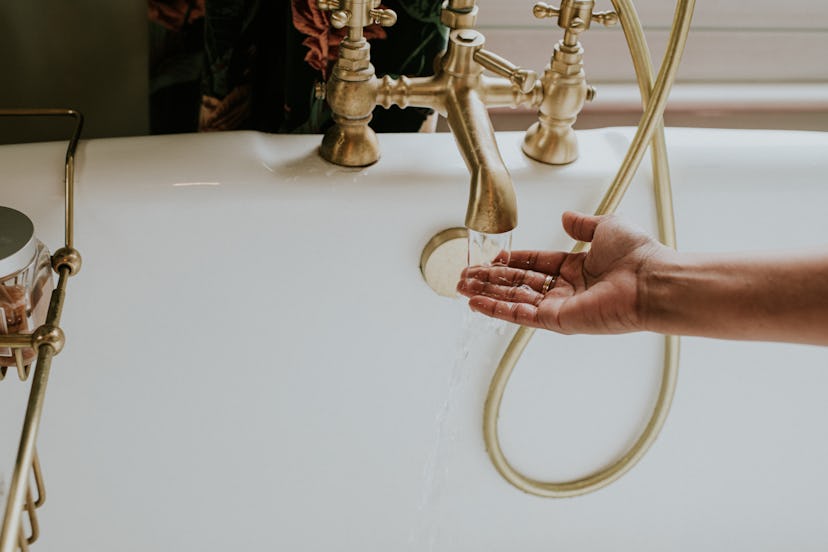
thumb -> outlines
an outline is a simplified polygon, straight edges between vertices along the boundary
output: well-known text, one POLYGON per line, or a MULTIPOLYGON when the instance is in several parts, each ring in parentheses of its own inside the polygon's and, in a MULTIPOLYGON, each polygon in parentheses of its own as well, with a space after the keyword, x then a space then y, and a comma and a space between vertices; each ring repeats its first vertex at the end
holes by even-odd
POLYGON ((595 231, 603 217, 582 214, 577 212, 567 211, 562 215, 562 223, 565 230, 570 236, 576 240, 590 243, 593 239, 595 231))

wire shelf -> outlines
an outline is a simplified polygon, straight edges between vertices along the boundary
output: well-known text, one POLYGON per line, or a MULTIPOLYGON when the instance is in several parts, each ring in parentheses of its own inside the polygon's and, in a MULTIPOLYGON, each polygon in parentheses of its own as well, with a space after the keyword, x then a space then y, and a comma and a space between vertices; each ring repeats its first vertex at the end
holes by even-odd
MULTIPOLYGON (((74 177, 75 153, 83 125, 83 116, 73 109, 0 109, 0 117, 73 117, 76 123, 67 148, 64 167, 65 199, 65 237, 63 246, 55 251, 51 258, 52 269, 58 276, 58 282, 51 295, 45 322, 30 334, 21 333, 0 335, 0 347, 12 349, 19 380, 27 381, 33 372, 30 391, 14 468, 11 479, 0 537, 0 552, 27 551, 40 535, 40 526, 36 512, 45 503, 46 493, 36 442, 52 358, 62 350, 65 340, 60 321, 69 277, 77 274, 81 266, 81 257, 73 244, 74 210, 74 177), (34 349, 38 355, 33 362, 25 362, 23 349, 34 349)), ((9 367, 0 367, 0 380, 5 378, 9 367)))

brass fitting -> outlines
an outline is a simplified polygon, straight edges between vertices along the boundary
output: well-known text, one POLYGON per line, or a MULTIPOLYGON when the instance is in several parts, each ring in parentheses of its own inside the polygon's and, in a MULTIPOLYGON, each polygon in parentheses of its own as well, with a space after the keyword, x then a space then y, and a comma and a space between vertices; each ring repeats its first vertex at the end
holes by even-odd
POLYGON ((531 126, 524 139, 523 150, 527 156, 546 164, 567 164, 578 158, 577 140, 572 127, 586 101, 591 101, 595 95, 595 89, 587 85, 583 65, 583 50, 578 39, 578 35, 590 27, 593 18, 605 25, 614 24, 618 19, 614 12, 603 12, 593 13, 594 0, 563 0, 559 9, 542 2, 536 3, 532 9, 536 18, 558 18, 558 25, 565 30, 564 37, 554 47, 553 54, 542 78, 544 96, 539 109, 538 122, 531 126))
POLYGON ((35 330, 32 335, 32 347, 38 351, 42 345, 49 345, 53 350, 55 355, 59 354, 62 350, 65 344, 65 335, 61 328, 56 326, 42 325, 35 330))
POLYGON ((441 14, 441 22, 448 28, 453 30, 460 29, 470 29, 475 27, 478 13, 478 8, 474 1, 462 2, 446 0, 443 4, 441 14))
POLYGON ((376 134, 368 125, 371 121, 372 113, 377 103, 377 90, 379 86, 371 60, 371 47, 363 36, 362 27, 373 24, 390 26, 397 22, 397 14, 391 10, 381 9, 379 0, 319 0, 318 4, 321 9, 332 10, 331 17, 332 25, 337 28, 348 27, 348 35, 342 42, 339 49, 339 56, 323 92, 319 86, 315 91, 316 97, 326 99, 333 112, 334 125, 326 132, 319 150, 321 156, 332 163, 349 167, 362 167, 376 163, 380 156, 379 143, 376 134))
POLYGON ((592 10, 594 6, 594 0, 562 0, 561 5, 560 12, 558 16, 558 25, 565 30, 577 30, 577 32, 582 32, 589 29, 592 17, 592 10))
POLYGON ((372 112, 377 103, 378 82, 370 58, 370 46, 363 36, 363 27, 372 24, 393 25, 397 18, 393 11, 379 8, 379 0, 331 0, 319 2, 319 8, 333 10, 331 17, 333 26, 338 28, 349 27, 349 34, 341 43, 339 56, 334 66, 331 77, 325 85, 324 93, 317 87, 316 97, 324 96, 331 108, 335 124, 325 133, 319 152, 323 158, 338 165, 354 167, 368 166, 376 162, 380 157, 379 144, 374 132, 368 125, 372 117, 372 112))
POLYGON ((355 167, 367 166, 377 162, 380 154, 378 141, 374 132, 368 125, 372 118, 372 112, 376 104, 377 82, 374 69, 370 62, 370 45, 363 39, 357 42, 343 41, 340 51, 340 56, 326 85, 325 97, 332 110, 335 124, 326 132, 319 152, 324 159, 339 165, 355 167))
POLYGON ((558 18, 558 25, 564 29, 578 28, 582 31, 588 29, 593 20, 605 26, 610 26, 618 23, 619 19, 617 13, 612 11, 593 12, 594 0, 563 0, 560 9, 543 2, 537 2, 533 7, 533 16, 538 19, 549 18, 558 18))
POLYGON ((407 107, 414 106, 431 108, 446 117, 471 175, 466 227, 492 235, 511 231, 517 225, 517 205, 511 178, 498 149, 487 107, 528 105, 539 107, 543 96, 540 80, 536 73, 521 68, 485 49, 485 37, 472 28, 478 15, 475 0, 447 0, 443 5, 442 22, 452 28, 446 53, 438 60, 433 77, 376 78, 370 59, 369 47, 361 35, 363 29, 357 27, 371 18, 391 21, 388 17, 376 13, 376 0, 339 0, 326 3, 347 14, 339 17, 346 21, 350 29, 324 94, 333 111, 335 124, 325 135, 319 152, 325 159, 343 166, 364 166, 375 162, 380 157, 376 136, 368 126, 374 105, 407 107), (491 71, 496 77, 484 76, 485 70, 491 71))
POLYGON ((529 94, 533 89, 539 78, 538 74, 534 71, 523 69, 513 64, 504 58, 492 52, 482 49, 478 49, 474 55, 474 59, 483 67, 494 73, 507 78, 525 94, 529 94))
POLYGON ((82 259, 80 253, 74 248, 63 247, 55 251, 51 258, 52 269, 58 274, 62 268, 69 268, 69 275, 75 275, 80 271, 82 264, 82 259))
POLYGON ((368 43, 364 38, 357 41, 345 40, 341 43, 339 57, 333 69, 333 73, 343 80, 360 81, 370 80, 374 73, 373 67, 370 62, 370 47, 368 43))
POLYGON ((393 10, 387 9, 371 9, 369 12, 371 23, 380 25, 384 27, 389 27, 395 25, 397 21, 397 15, 393 10))

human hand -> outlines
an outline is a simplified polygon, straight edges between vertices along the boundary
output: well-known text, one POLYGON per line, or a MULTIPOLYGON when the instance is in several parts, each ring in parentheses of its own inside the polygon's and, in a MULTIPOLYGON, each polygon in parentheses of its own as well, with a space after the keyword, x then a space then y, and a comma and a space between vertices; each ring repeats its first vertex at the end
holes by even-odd
POLYGON ((589 251, 577 253, 528 251, 514 251, 507 266, 469 267, 464 270, 457 288, 459 293, 469 298, 469 308, 492 317, 531 327, 546 329, 566 334, 579 333, 605 334, 647 330, 642 298, 646 293, 646 278, 648 266, 656 259, 668 256, 672 251, 644 233, 631 227, 615 216, 591 216, 566 211, 562 218, 563 227, 570 236, 579 241, 592 242, 589 251))

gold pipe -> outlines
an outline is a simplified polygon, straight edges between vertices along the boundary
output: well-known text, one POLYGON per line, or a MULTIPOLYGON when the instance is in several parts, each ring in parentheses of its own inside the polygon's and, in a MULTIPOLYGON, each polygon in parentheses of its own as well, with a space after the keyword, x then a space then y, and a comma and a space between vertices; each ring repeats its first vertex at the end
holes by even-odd
POLYGON ((32 470, 38 495, 34 502, 34 508, 40 508, 45 503, 46 497, 46 492, 38 453, 36 449, 33 458, 32 470))
POLYGON ((64 169, 65 195, 65 205, 64 209, 65 221, 65 247, 72 248, 74 240, 73 232, 74 226, 74 163, 77 146, 83 126, 83 115, 79 112, 72 109, 46 108, 15 108, 13 109, 0 109, 0 117, 5 116, 15 117, 26 116, 66 116, 73 117, 76 122, 66 152, 64 169))
MULTIPOLYGON (((395 79, 387 75, 381 79, 377 92, 377 104, 387 109, 394 105, 404 109, 410 106, 427 107, 435 110, 441 115, 446 116, 447 110, 445 95, 450 83, 448 74, 443 73, 434 77, 413 77, 401 76, 395 79)), ((512 82, 504 78, 480 75, 477 91, 487 108, 528 106, 526 107, 536 107, 541 103, 543 96, 543 85, 538 79, 527 92, 522 91, 512 82)))
POLYGON ((616 209, 628 187, 644 154, 646 143, 650 141, 657 126, 661 120, 668 97, 670 88, 674 80, 689 32, 695 0, 679 0, 673 22, 672 30, 666 52, 647 108, 643 114, 636 133, 628 150, 628 154, 623 161, 615 180, 598 209, 599 212, 606 213, 612 212, 616 209))
MULTIPOLYGON (((4 519, 0 533, 0 552, 12 552, 20 537, 18 535, 21 524, 21 517, 28 490, 28 475, 34 464, 35 445, 40 422, 51 365, 52 358, 59 352, 60 346, 47 341, 40 344, 30 394, 24 419, 19 448, 9 488, 4 519)), ((61 318, 66 288, 71 269, 65 266, 60 269, 58 283, 51 295, 49 309, 44 327, 58 327, 61 318)), ((39 472, 39 460, 37 466, 39 472)))
POLYGON ((0 535, 0 552, 13 552, 21 537, 20 532, 22 510, 28 489, 28 474, 33 461, 35 444, 43 406, 54 350, 50 345, 45 344, 38 348, 38 355, 20 441, 15 467, 9 488, 5 514, 0 535))
POLYGON ((33 345, 33 339, 31 334, 2 334, 0 337, 0 347, 6 347, 14 349, 31 348, 33 345))
MULTIPOLYGON (((677 245, 673 209, 673 203, 663 120, 659 120, 651 144, 652 153, 651 157, 659 234, 659 239, 664 244, 675 249, 677 245)), ((640 30, 642 26, 634 8, 616 0, 611 1, 622 25, 636 73, 645 77, 638 81, 643 110, 648 106, 654 78, 650 53, 643 34, 640 30)))
POLYGON ((448 76, 444 74, 430 77, 413 77, 401 76, 396 79, 386 75, 382 77, 377 93, 377 99, 376 104, 388 108, 395 105, 403 109, 412 106, 425 107, 433 109, 444 116, 446 112, 444 93, 447 87, 448 76))
MULTIPOLYGON (((666 102, 688 34, 695 0, 678 0, 670 39, 655 86, 652 82, 652 71, 645 39, 631 0, 612 0, 621 20, 634 63, 645 109, 636 134, 614 180, 595 213, 599 215, 613 212, 620 202, 643 156, 647 142, 653 142, 653 171, 660 238, 668 245, 675 246, 675 228, 663 132, 662 116, 666 102)), ((510 376, 533 334, 535 329, 520 327, 506 350, 492 379, 484 408, 484 438, 490 458, 498 471, 509 483, 530 494, 555 498, 571 497, 595 491, 615 481, 635 465, 651 446, 666 419, 675 389, 678 367, 679 342, 676 336, 665 336, 664 370, 658 397, 653 413, 642 433, 630 449, 608 466, 577 480, 561 482, 544 482, 527 477, 509 464, 500 446, 497 428, 500 405, 510 376)), ((578 242, 572 252, 584 251, 586 243, 578 242)))
MULTIPOLYGON (((32 493, 31 488, 28 488, 26 494, 26 502, 24 508, 28 515, 31 532, 28 537, 24 537, 22 521, 21 519, 20 539, 25 541, 27 545, 33 544, 39 537, 40 533, 40 529, 38 519, 35 511, 36 507, 36 503, 32 493)), ((35 450, 35 454, 33 457, 33 462, 37 458, 35 450)))
POLYGON ((525 92, 516 87, 512 82, 502 78, 492 78, 485 75, 481 76, 482 85, 480 91, 481 96, 488 108, 507 107, 537 107, 542 102, 543 96, 543 86, 541 80, 537 79, 531 89, 525 92))

